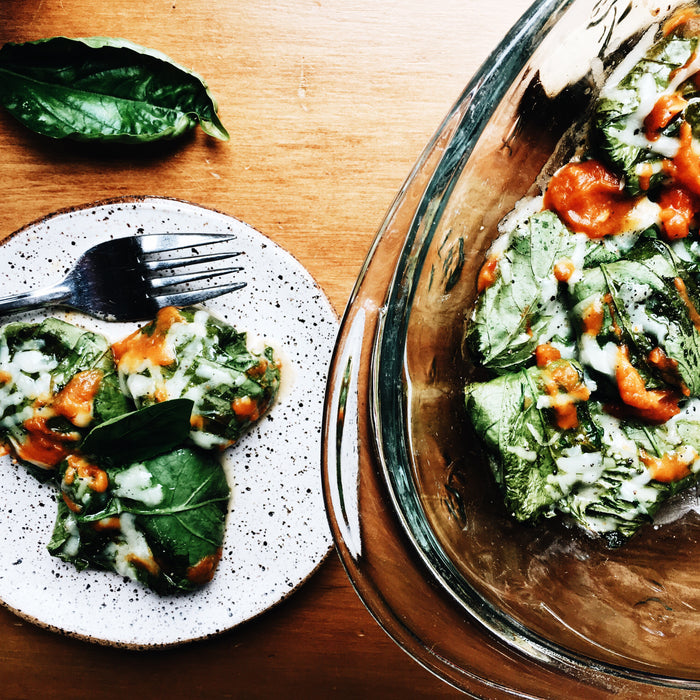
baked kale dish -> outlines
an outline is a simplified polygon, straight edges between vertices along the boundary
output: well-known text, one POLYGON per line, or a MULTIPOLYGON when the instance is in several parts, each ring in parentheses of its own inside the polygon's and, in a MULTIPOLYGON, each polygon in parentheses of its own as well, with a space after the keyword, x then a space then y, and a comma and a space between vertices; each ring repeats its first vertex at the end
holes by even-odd
POLYGON ((246 336, 200 309, 162 308, 155 320, 113 346, 102 336, 51 317, 39 323, 10 323, 0 328, 0 448, 44 480, 55 483, 58 512, 48 551, 81 570, 87 568, 111 571, 140 582, 161 594, 193 590, 211 581, 220 560, 231 493, 219 455, 269 410, 279 390, 280 366, 269 346, 257 354, 248 349, 246 336))
POLYGON ((686 11, 671 18, 647 50, 635 49, 608 78, 598 97, 586 138, 573 159, 553 174, 538 206, 523 207, 504 219, 478 276, 478 297, 466 329, 466 348, 481 377, 465 386, 466 414, 484 446, 507 510, 519 521, 533 522, 542 517, 565 516, 614 545, 622 544, 653 518, 667 500, 696 483, 700 470, 700 95, 699 14, 686 11))

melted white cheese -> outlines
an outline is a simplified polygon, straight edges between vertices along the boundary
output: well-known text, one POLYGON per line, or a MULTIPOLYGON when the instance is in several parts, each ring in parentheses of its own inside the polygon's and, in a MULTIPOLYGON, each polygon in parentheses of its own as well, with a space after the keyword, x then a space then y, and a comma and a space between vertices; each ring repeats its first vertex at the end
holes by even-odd
POLYGON ((126 498, 140 502, 150 507, 156 506, 162 502, 164 496, 162 484, 152 484, 152 475, 143 464, 137 463, 115 474, 113 492, 117 497, 126 498))

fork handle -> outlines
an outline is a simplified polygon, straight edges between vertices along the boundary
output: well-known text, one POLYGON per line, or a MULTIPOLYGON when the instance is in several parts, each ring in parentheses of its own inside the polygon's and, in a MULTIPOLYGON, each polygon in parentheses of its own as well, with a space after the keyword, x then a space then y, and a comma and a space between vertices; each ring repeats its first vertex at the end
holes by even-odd
POLYGON ((18 311, 23 311, 48 306, 57 305, 68 300, 71 294, 71 289, 66 285, 61 284, 54 286, 9 296, 0 297, 0 315, 18 311))

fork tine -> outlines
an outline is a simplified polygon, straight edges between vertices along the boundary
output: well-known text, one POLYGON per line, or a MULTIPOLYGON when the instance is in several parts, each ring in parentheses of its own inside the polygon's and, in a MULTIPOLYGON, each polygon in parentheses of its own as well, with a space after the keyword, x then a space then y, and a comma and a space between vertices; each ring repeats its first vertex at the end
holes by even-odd
POLYGON ((191 291, 175 293, 164 295, 157 295, 156 298, 160 306, 187 306, 211 299, 225 294, 231 292, 239 290, 246 286, 246 282, 236 282, 226 285, 222 285, 211 287, 196 291, 191 291))
POLYGON ((199 265, 218 261, 237 256, 242 255, 244 251, 234 251, 225 253, 202 255, 196 257, 165 259, 167 260, 154 260, 152 261, 144 260, 143 263, 148 270, 155 271, 190 265, 199 265))
POLYGON ((240 267, 230 267, 202 272, 197 274, 185 274, 151 278, 149 281, 152 288, 156 289, 160 289, 180 284, 184 284, 205 279, 209 279, 230 273, 239 272, 245 268, 240 267))
POLYGON ((156 253, 201 245, 219 243, 233 240, 235 236, 231 234, 213 234, 191 233, 185 233, 181 234, 146 234, 135 237, 143 253, 156 253))

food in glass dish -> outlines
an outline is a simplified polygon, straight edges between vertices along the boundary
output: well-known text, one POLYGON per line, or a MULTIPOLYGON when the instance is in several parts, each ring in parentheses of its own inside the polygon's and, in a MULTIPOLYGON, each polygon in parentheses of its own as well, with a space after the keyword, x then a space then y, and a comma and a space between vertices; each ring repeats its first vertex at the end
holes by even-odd
POLYGON ((269 410, 279 390, 280 366, 267 346, 257 355, 246 349, 246 336, 200 309, 167 307, 153 321, 112 347, 104 337, 51 317, 38 324, 10 323, 0 329, 0 447, 58 486, 58 513, 48 550, 76 567, 110 570, 139 581, 162 594, 192 590, 210 581, 220 560, 230 496, 226 474, 217 456, 269 410))
POLYGON ((465 389, 467 412, 474 430, 482 438, 508 510, 522 522, 560 514, 605 537, 611 545, 621 544, 652 518, 669 498, 696 482, 700 471, 700 296, 698 218, 700 211, 700 61, 696 52, 700 30, 700 15, 693 9, 673 15, 652 43, 639 43, 606 80, 576 156, 553 174, 541 199, 522 203, 504 220, 478 277, 478 299, 466 330, 466 346, 479 374, 465 389))

